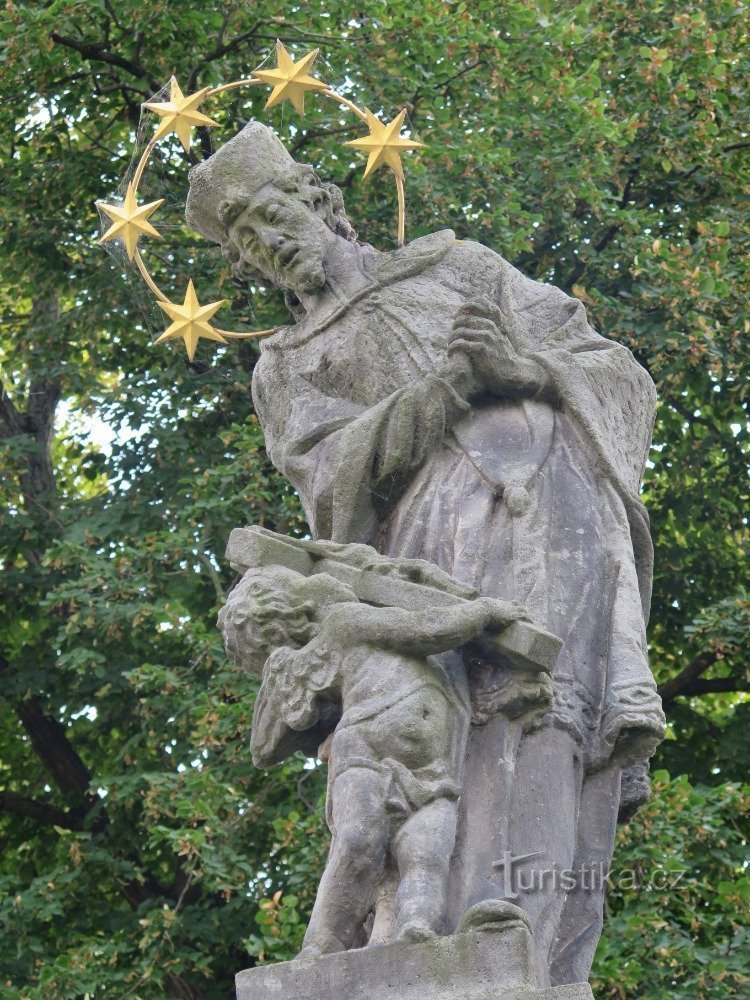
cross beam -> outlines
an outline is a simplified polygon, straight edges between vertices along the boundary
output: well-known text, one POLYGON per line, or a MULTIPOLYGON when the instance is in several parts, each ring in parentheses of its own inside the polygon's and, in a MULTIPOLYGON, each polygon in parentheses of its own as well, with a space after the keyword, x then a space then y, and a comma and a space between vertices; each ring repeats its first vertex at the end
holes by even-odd
MULTIPOLYGON (((431 564, 421 560, 407 560, 371 554, 383 571, 356 565, 366 550, 364 546, 349 547, 318 541, 293 539, 257 526, 232 529, 225 555, 234 568, 244 573, 251 569, 280 565, 306 576, 325 572, 351 587, 360 600, 371 605, 429 612, 470 600, 466 595, 476 593, 444 574, 431 564), (430 583, 418 582, 393 574, 418 575, 421 566, 430 583), (346 548, 351 550, 352 556, 347 558, 346 548)), ((471 644, 481 656, 498 666, 507 665, 507 660, 519 670, 550 674, 562 645, 562 639, 528 621, 514 621, 500 631, 486 631, 471 644)))

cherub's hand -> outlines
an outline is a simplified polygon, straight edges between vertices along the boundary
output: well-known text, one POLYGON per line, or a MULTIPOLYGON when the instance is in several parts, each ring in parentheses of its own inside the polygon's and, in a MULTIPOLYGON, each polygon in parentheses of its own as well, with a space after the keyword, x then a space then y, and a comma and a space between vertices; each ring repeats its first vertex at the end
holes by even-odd
POLYGON ((515 621, 531 621, 531 617, 525 607, 519 603, 511 601, 498 600, 486 597, 477 599, 483 603, 483 609, 486 613, 486 629, 499 632, 515 621))

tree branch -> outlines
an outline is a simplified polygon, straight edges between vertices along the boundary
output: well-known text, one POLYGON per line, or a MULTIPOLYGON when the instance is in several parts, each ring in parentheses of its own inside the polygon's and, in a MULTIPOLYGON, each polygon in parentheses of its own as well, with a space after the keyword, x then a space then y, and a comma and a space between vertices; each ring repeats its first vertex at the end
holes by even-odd
MULTIPOLYGON (((64 812, 46 804, 7 793, 0 793, 0 809, 73 830, 90 830, 101 833, 109 824, 109 817, 101 799, 90 790, 91 778, 88 770, 69 740, 65 728, 59 721, 44 713, 37 698, 33 697, 14 707, 40 760, 63 793, 76 797, 81 805, 80 811, 64 812), (94 809, 98 809, 92 822, 87 821, 94 809), (75 825, 77 812, 80 818, 80 825, 75 825)), ((168 896, 166 888, 145 869, 138 878, 120 884, 120 892, 134 911, 144 903, 152 903, 155 898, 168 896)), ((166 978, 170 994, 182 1000, 202 1000, 204 994, 177 973, 169 973, 166 978)), ((10 664, 0 655, 0 674, 9 670, 10 664)))
POLYGON ((731 677, 722 677, 709 679, 698 679, 685 685, 679 693, 679 696, 691 696, 696 697, 708 694, 719 693, 740 693, 750 690, 750 683, 742 679, 731 677))
POLYGON ((4 385, 0 382, 0 437, 7 438, 15 436, 21 432, 20 417, 5 389, 4 385))
POLYGON ((663 701, 667 702, 684 693, 683 689, 699 678, 718 658, 718 653, 713 650, 706 650, 694 658, 681 672, 659 687, 658 691, 663 701))
POLYGON ((733 454, 738 463, 738 467, 744 471, 747 465, 747 457, 740 440, 731 433, 727 434, 725 428, 721 428, 702 414, 689 411, 673 393, 665 396, 664 401, 681 416, 690 427, 694 423, 701 424, 714 434, 721 443, 727 455, 733 454))
POLYGON ((211 536, 211 527, 209 523, 205 523, 202 528, 199 538, 198 545, 198 557, 201 564, 206 571, 213 585, 216 595, 217 601, 222 605, 226 600, 226 593, 224 589, 220 575, 213 564, 207 551, 208 543, 211 536))
POLYGON ((126 34, 125 28, 123 26, 118 17, 115 9, 110 1, 111 0, 105 0, 104 5, 118 29, 124 34, 126 34))
POLYGON ((0 810, 29 818, 46 825, 57 826, 68 830, 81 831, 85 829, 82 816, 74 811, 66 811, 44 802, 11 793, 0 792, 0 810))
MULTIPOLYGON (((595 253, 601 253, 611 242, 621 229, 621 223, 617 221, 609 225, 600 239, 591 245, 595 253)), ((570 289, 577 284, 590 262, 579 257, 567 281, 563 283, 563 287, 570 289)), ((625 209, 629 201, 634 183, 637 177, 637 172, 634 168, 630 173, 623 188, 619 203, 620 210, 625 209)))
POLYGON ((101 803, 100 797, 90 790, 91 779, 88 769, 70 742, 65 727, 56 719, 44 713, 38 697, 30 697, 15 706, 16 714, 27 733, 37 755, 63 794, 71 796, 84 803, 88 810, 101 803))
POLYGON ((191 92, 196 86, 201 69, 212 62, 238 50, 254 37, 262 22, 258 21, 248 30, 237 36, 228 42, 223 42, 230 19, 228 14, 224 19, 218 34, 216 44, 213 50, 205 55, 191 72, 188 81, 188 88, 191 92))
POLYGON ((479 59, 475 62, 467 65, 457 72, 440 83, 436 85, 435 89, 441 91, 445 95, 450 88, 451 84, 461 77, 479 67, 486 64, 485 59, 479 59))
POLYGON ((130 60, 111 52, 103 46, 96 43, 82 41, 62 35, 53 30, 49 35, 53 42, 64 47, 74 50, 88 60, 97 61, 120 68, 136 77, 147 80, 153 91, 158 91, 162 85, 158 82, 151 79, 145 67, 135 60, 130 60))
POLYGON ((356 123, 347 123, 345 125, 327 129, 313 129, 303 134, 292 145, 290 151, 291 155, 295 155, 312 140, 316 138, 334 135, 347 134, 361 127, 356 123))
MULTIPOLYGON (((25 412, 18 411, 0 384, 0 434, 4 439, 25 434, 33 440, 26 455, 26 466, 20 477, 20 488, 26 504, 39 505, 40 498, 55 493, 55 482, 51 456, 51 446, 56 408, 61 394, 61 385, 56 381, 45 377, 32 382, 29 388, 25 412)), ((56 294, 39 297, 33 302, 30 321, 32 330, 42 335, 60 319, 59 303, 56 294)))
POLYGON ((707 694, 742 692, 750 690, 750 681, 734 676, 703 679, 702 675, 720 658, 720 653, 713 650, 706 650, 694 658, 678 675, 661 685, 658 690, 664 703, 668 703, 679 697, 695 697, 707 694))

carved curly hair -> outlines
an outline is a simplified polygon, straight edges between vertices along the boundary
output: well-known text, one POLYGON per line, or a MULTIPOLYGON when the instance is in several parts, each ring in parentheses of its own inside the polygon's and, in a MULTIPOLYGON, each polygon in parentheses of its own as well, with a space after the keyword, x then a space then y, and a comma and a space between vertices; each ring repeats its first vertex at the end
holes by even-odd
POLYGON ((298 575, 291 571, 279 568, 249 570, 228 597, 227 603, 218 615, 218 625, 222 632, 227 653, 236 664, 252 674, 260 676, 263 666, 271 651, 281 647, 301 648, 315 636, 316 627, 310 616, 315 607, 311 601, 295 601, 289 585, 289 577, 298 575))

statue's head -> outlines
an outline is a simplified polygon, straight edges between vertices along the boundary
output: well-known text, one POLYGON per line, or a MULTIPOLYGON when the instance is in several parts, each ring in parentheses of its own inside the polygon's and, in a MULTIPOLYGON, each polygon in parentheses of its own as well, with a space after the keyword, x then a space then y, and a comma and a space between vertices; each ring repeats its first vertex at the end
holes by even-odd
POLYGON ((218 623, 223 635, 225 647, 231 659, 250 673, 260 677, 265 661, 274 649, 285 648, 298 649, 310 642, 318 632, 320 620, 332 606, 342 602, 357 601, 355 593, 345 584, 326 573, 320 573, 308 577, 282 566, 274 566, 249 569, 231 593, 219 614, 218 623))
POLYGON ((315 631, 312 619, 315 605, 300 592, 299 584, 306 578, 281 566, 248 571, 230 594, 226 604, 219 613, 218 624, 222 632, 226 650, 232 660, 250 673, 259 676, 269 654, 273 649, 283 647, 300 648, 313 638, 315 631))
POLYGON ((356 242, 356 234, 347 220, 341 191, 334 185, 321 182, 310 166, 296 163, 273 132, 261 123, 251 122, 236 136, 205 161, 190 171, 190 188, 186 208, 187 222, 205 237, 219 244, 236 277, 247 278, 258 272, 275 285, 290 293, 313 293, 325 286, 324 259, 332 241, 337 237, 356 242))

